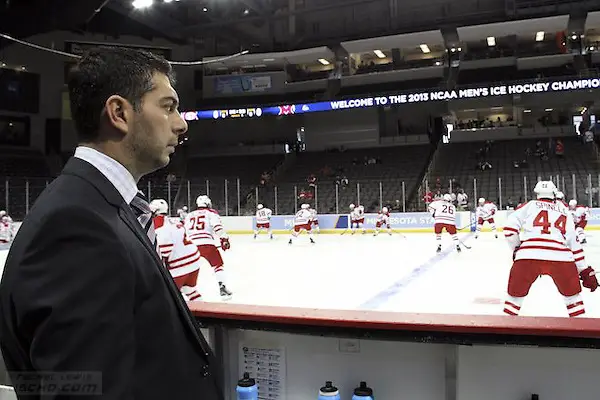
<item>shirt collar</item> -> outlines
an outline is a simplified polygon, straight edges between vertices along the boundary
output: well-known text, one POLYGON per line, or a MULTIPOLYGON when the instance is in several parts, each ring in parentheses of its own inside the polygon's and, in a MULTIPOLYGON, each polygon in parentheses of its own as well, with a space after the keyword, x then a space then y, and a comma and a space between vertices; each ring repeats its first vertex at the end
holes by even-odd
POLYGON ((113 185, 121 195, 127 204, 130 204, 138 192, 137 184, 131 173, 120 163, 114 159, 92 148, 84 146, 78 146, 75 151, 74 157, 81 159, 91 164, 103 174, 113 185))

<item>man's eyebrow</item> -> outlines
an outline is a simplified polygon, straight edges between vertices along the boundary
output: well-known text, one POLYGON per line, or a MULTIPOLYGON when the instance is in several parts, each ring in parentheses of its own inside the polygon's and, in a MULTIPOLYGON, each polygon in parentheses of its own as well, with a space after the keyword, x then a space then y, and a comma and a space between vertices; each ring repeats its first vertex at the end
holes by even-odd
POLYGON ((164 103, 169 101, 173 103, 174 105, 178 105, 179 103, 179 99, 173 96, 167 96, 160 99, 160 101, 164 103))

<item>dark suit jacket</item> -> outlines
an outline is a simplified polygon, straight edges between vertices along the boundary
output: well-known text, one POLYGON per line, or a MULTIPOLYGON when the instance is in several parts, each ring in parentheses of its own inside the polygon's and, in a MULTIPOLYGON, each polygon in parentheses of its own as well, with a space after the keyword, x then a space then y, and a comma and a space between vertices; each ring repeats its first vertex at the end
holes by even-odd
MULTIPOLYGON (((65 167, 62 173, 40 196, 25 219, 10 249, 0 285, 0 345, 8 371, 89 371, 102 373, 102 399, 174 399, 218 400, 223 396, 219 381, 222 372, 188 308, 132 211, 112 184, 93 165, 73 157, 65 167)), ((24 376, 13 372, 10 376, 17 393, 24 376)), ((70 399, 73 395, 44 397, 44 399, 70 399)))

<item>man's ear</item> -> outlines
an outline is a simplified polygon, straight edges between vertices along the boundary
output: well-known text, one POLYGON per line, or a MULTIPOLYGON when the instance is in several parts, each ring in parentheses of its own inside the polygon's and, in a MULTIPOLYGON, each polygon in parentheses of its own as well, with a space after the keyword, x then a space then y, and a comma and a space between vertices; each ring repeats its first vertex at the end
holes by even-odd
POLYGON ((133 118, 134 111, 132 105, 126 99, 121 96, 115 95, 111 95, 107 100, 105 104, 105 110, 108 121, 114 128, 126 134, 129 129, 128 124, 133 118))

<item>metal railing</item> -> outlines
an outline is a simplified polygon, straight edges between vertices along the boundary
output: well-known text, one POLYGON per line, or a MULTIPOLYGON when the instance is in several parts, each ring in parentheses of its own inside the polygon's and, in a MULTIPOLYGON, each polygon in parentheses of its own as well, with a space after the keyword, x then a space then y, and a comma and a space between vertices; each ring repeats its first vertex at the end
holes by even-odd
MULTIPOLYGON (((364 205, 367 211, 374 212, 385 206, 396 212, 426 211, 426 194, 458 193, 462 189, 469 197, 469 208, 479 196, 494 201, 501 209, 533 198, 533 188, 538 180, 552 180, 568 199, 576 198, 580 204, 596 207, 600 205, 600 175, 557 175, 548 176, 511 176, 488 179, 474 178, 459 182, 452 179, 434 180, 431 176, 420 185, 416 200, 408 203, 408 195, 417 184, 416 180, 409 181, 392 179, 372 180, 352 180, 340 182, 322 182, 312 187, 307 183, 286 183, 258 186, 253 182, 244 182, 239 179, 208 179, 158 183, 146 182, 141 188, 150 199, 161 198, 167 200, 172 215, 176 215, 177 209, 186 206, 194 209, 196 196, 205 195, 211 197, 214 207, 224 216, 254 215, 258 203, 272 209, 275 215, 288 215, 296 212, 302 203, 310 203, 320 213, 345 213, 351 203, 364 205)), ((11 178, 0 181, 0 209, 4 209, 16 219, 22 219, 30 210, 37 198, 52 180, 44 178, 11 178)))

